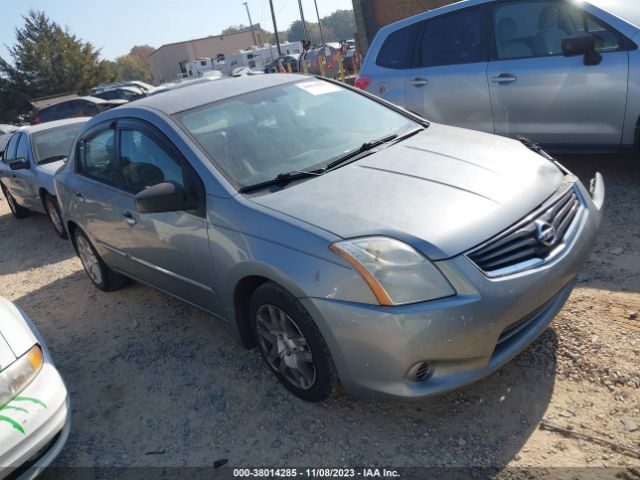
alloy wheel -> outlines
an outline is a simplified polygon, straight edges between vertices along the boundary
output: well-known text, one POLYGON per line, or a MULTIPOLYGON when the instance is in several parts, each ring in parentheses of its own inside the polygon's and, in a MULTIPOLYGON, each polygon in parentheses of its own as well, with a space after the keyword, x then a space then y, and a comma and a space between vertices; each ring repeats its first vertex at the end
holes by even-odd
POLYGON ((316 367, 307 340, 291 317, 279 307, 272 305, 261 305, 257 311, 256 316, 256 327, 259 345, 270 367, 277 372, 295 387, 303 390, 307 390, 314 386, 316 378, 316 367))
POLYGON ((87 239, 83 235, 79 235, 76 239, 78 254, 90 278, 97 284, 102 284, 102 270, 99 261, 87 239))

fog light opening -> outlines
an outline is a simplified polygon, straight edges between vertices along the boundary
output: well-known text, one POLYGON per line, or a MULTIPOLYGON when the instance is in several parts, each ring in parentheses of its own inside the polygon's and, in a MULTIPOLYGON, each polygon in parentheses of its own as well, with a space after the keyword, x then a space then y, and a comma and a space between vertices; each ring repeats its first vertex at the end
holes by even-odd
POLYGON ((434 364, 426 361, 423 361, 416 364, 409 370, 408 374, 408 378, 412 381, 418 383, 423 382, 427 380, 433 375, 434 371, 434 364))

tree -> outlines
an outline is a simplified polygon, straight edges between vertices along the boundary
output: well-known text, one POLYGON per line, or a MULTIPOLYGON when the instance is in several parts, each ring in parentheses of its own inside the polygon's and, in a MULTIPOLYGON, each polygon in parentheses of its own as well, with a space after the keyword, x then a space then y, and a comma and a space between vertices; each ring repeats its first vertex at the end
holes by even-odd
MULTIPOLYGON (((304 40, 304 28, 301 20, 295 20, 290 26, 288 32, 288 37, 289 41, 300 41, 304 40)), ((305 22, 308 38, 312 44, 320 44, 321 38, 319 26, 317 23, 305 22)), ((324 27, 325 27, 323 22, 323 27, 326 41, 329 40, 327 36, 328 32, 324 27)))
POLYGON ((337 10, 330 15, 322 19, 323 29, 329 29, 332 39, 337 41, 350 39, 354 38, 354 35, 357 30, 354 14, 352 10, 337 10))
POLYGON ((114 80, 119 81, 140 80, 146 82, 151 82, 152 78, 151 71, 147 63, 144 63, 137 55, 128 54, 116 58, 112 66, 114 80))
POLYGON ((95 49, 91 43, 82 41, 68 31, 49 19, 44 12, 30 10, 23 18, 25 22, 23 28, 16 28, 16 44, 8 49, 13 62, 0 58, 0 120, 5 121, 13 121, 18 113, 23 113, 29 110, 29 99, 69 92, 86 93, 95 85, 112 80, 112 77, 108 62, 99 59, 99 50, 95 49))

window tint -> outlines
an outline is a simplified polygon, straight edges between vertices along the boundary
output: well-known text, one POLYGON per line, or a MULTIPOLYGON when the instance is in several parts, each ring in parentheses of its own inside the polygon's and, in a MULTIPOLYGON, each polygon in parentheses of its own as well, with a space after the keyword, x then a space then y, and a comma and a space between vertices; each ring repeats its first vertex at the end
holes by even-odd
POLYGON ((164 182, 173 182, 184 188, 183 170, 180 161, 176 159, 152 137, 138 130, 128 129, 120 131, 120 160, 124 185, 127 189, 137 193, 145 188, 164 182))
POLYGON ((74 116, 94 116, 98 113, 95 104, 91 102, 85 101, 76 101, 76 107, 74 116))
POLYGON ((415 33, 418 26, 415 24, 396 31, 389 35, 383 44, 376 60, 376 64, 383 67, 395 69, 403 69, 411 67, 414 50, 415 40, 415 33))
POLYGON ((55 120, 62 117, 57 116, 57 111, 59 106, 55 105, 54 106, 48 107, 42 109, 38 112, 37 116, 42 123, 55 120))
POLYGON ((17 145, 17 148, 15 156, 16 159, 20 158, 27 159, 29 158, 29 147, 27 134, 21 135, 17 145))
POLYGON ((425 23, 422 38, 420 44, 420 54, 421 66, 426 67, 482 62, 487 60, 486 49, 482 39, 482 27, 483 21, 481 8, 474 8, 428 20, 425 23))
POLYGON ((493 8, 494 15, 493 22, 495 32, 497 53, 499 59, 506 59, 549 56, 562 54, 562 41, 566 38, 575 34, 585 32, 593 34, 596 40, 596 47, 598 51, 617 50, 620 46, 619 36, 578 7, 565 2, 529 0, 498 5, 493 8))
POLYGON ((16 148, 18 141, 23 134, 17 133, 12 136, 5 149, 4 155, 4 159, 6 163, 8 163, 16 158, 15 155, 16 148))
POLYGON ((86 139, 80 142, 80 150, 78 170, 81 173, 100 181, 111 184, 120 185, 121 181, 120 175, 115 166, 114 161, 114 143, 115 131, 111 129, 101 131, 86 139))

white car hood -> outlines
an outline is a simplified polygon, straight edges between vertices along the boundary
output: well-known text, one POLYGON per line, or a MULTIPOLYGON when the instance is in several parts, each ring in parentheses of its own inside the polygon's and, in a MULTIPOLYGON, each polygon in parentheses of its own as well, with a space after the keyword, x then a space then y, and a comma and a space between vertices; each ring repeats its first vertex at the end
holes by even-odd
POLYGON ((29 326, 24 319, 22 313, 10 302, 0 296, 0 370, 4 368, 28 351, 37 341, 29 326))

